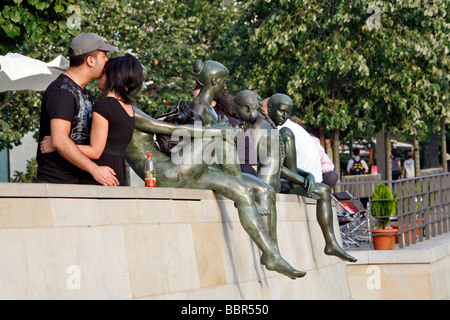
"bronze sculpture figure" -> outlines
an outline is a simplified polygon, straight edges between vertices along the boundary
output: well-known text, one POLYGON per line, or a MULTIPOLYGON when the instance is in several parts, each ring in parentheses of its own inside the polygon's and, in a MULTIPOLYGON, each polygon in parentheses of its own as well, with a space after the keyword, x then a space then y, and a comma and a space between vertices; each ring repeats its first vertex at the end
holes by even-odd
MULTIPOLYGON (((219 98, 223 91, 227 89, 226 83, 228 79, 229 71, 224 65, 216 61, 206 61, 196 60, 191 72, 195 77, 196 87, 200 89, 198 94, 189 106, 202 117, 204 126, 209 126, 228 122, 226 118, 220 118, 211 104, 213 100, 219 98)), ((278 247, 276 221, 277 217, 276 208, 276 196, 274 191, 272 195, 267 195, 267 183, 261 186, 262 181, 249 175, 241 174, 237 153, 234 147, 225 150, 224 158, 231 159, 233 161, 221 165, 220 169, 235 177, 240 178, 244 177, 245 180, 252 185, 259 205, 269 210, 270 214, 265 223, 274 244, 278 247), (226 156, 232 152, 231 156, 226 156)))
POLYGON ((223 90, 227 89, 226 84, 229 72, 225 66, 216 61, 207 61, 203 62, 200 60, 196 60, 192 69, 191 72, 195 77, 196 84, 200 89, 199 94, 195 97, 190 106, 193 109, 202 117, 204 126, 207 126, 219 122, 218 116, 211 103, 215 98, 219 98, 223 90))
MULTIPOLYGON (((296 270, 285 260, 281 256, 277 247, 272 241, 264 225, 259 208, 255 200, 254 191, 250 184, 258 185, 257 189, 261 192, 263 184, 249 175, 245 182, 211 166, 205 163, 174 164, 171 158, 159 151, 152 138, 155 133, 166 134, 171 134, 178 129, 186 130, 192 136, 202 136, 205 131, 216 130, 217 136, 223 136, 225 144, 234 143, 231 135, 229 126, 219 123, 209 128, 190 125, 177 125, 155 120, 134 106, 136 126, 132 141, 126 149, 125 158, 134 171, 143 179, 144 173, 144 155, 148 152, 152 152, 159 186, 163 187, 188 188, 212 190, 234 201, 239 214, 240 221, 243 227, 263 253, 261 260, 267 269, 276 271, 293 279, 305 276, 304 272, 296 270)), ((197 144, 190 142, 192 149, 185 148, 194 153, 199 152, 203 150, 194 150, 199 147, 205 149, 209 144, 197 144)), ((270 186, 266 185, 266 193, 257 193, 261 197, 273 197, 274 191, 270 186)), ((211 143, 216 143, 215 139, 211 143)))
MULTIPOLYGON (((192 69, 191 72, 195 77, 195 82, 200 91, 198 95, 193 100, 189 106, 203 119, 203 125, 207 127, 219 123, 228 123, 228 119, 220 117, 219 118, 214 108, 211 104, 213 100, 219 98, 223 91, 227 89, 226 84, 229 72, 227 68, 222 64, 216 61, 206 61, 196 60, 192 69)), ((223 152, 219 160, 220 164, 220 169, 237 178, 242 178, 237 153, 234 146, 226 144, 222 149, 223 152)))
POLYGON ((248 122, 251 126, 251 134, 257 150, 258 158, 261 154, 261 144, 273 149, 265 153, 270 159, 258 159, 258 176, 272 186, 277 192, 281 192, 281 178, 289 181, 288 188, 290 193, 313 197, 313 193, 321 197, 317 201, 317 218, 326 242, 324 252, 328 255, 334 255, 346 261, 355 262, 356 259, 344 251, 340 246, 335 236, 333 226, 333 215, 330 191, 328 186, 314 181, 312 174, 299 169, 294 166, 286 167, 285 154, 295 154, 295 148, 294 137, 290 129, 278 131, 276 125, 281 125, 289 118, 293 110, 293 101, 285 94, 275 94, 269 100, 269 115, 265 120, 261 114, 261 99, 255 92, 248 90, 243 90, 236 95, 235 100, 236 108, 242 120, 248 122))

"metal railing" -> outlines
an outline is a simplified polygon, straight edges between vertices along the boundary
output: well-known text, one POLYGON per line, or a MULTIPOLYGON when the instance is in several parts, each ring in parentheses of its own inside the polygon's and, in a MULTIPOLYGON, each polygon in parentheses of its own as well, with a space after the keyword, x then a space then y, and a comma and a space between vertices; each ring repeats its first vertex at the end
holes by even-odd
POLYGON ((416 178, 391 181, 385 181, 369 179, 350 182, 346 181, 338 183, 339 191, 347 191, 357 199, 364 203, 367 210, 366 218, 370 227, 370 233, 374 226, 373 219, 370 211, 372 200, 372 194, 377 184, 382 183, 388 186, 394 196, 396 203, 396 215, 390 218, 393 225, 395 221, 398 226, 398 231, 396 234, 399 248, 412 245, 437 236, 450 231, 450 173, 442 173, 426 176, 421 176, 416 178))

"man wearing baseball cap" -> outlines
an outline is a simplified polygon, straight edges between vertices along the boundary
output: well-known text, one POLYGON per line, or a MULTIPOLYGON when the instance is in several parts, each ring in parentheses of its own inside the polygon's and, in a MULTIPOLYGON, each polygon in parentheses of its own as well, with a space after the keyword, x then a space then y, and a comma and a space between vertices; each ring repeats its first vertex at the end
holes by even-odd
POLYGON ((107 60, 106 52, 117 51, 117 47, 108 44, 98 35, 94 33, 84 33, 75 37, 71 42, 69 50, 70 67, 53 82, 49 86, 45 92, 42 101, 39 141, 36 159, 38 163, 37 181, 46 183, 63 183, 90 184, 94 183, 93 179, 104 185, 112 186, 119 185, 112 168, 99 166, 84 155, 76 145, 90 144, 90 131, 92 115, 93 101, 89 92, 85 88, 90 81, 101 77, 107 60), (51 136, 52 142, 57 151, 47 153, 43 153, 40 147, 40 142, 47 136, 51 136))

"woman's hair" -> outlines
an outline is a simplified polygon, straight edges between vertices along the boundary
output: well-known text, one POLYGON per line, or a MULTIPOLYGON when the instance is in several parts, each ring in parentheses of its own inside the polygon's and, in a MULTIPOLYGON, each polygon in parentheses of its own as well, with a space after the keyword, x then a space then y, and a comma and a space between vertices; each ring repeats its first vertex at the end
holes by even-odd
POLYGON ((239 119, 239 115, 236 110, 233 99, 226 89, 224 90, 220 96, 219 98, 215 99, 217 103, 215 106, 215 109, 220 110, 229 115, 237 119, 239 119))
POLYGON ((393 148, 395 149, 392 149, 392 154, 394 158, 399 157, 399 153, 398 153, 397 149, 393 148))
POLYGON ((143 67, 136 57, 130 54, 125 54, 127 55, 113 58, 107 61, 105 65, 106 82, 101 95, 103 98, 109 91, 114 91, 125 103, 129 104, 133 103, 132 97, 136 95, 142 87, 144 76, 143 67))

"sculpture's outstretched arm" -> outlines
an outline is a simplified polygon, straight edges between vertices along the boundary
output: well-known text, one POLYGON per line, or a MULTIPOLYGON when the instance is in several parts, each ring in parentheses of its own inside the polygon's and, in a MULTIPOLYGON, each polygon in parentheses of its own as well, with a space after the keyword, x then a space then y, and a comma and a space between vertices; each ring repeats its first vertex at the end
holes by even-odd
POLYGON ((202 136, 207 129, 210 136, 222 136, 224 140, 230 140, 234 139, 234 136, 240 133, 240 129, 232 127, 223 123, 218 123, 216 126, 206 127, 194 125, 187 125, 175 124, 154 119, 148 115, 138 108, 134 106, 135 115, 135 119, 136 129, 142 132, 153 134, 153 133, 170 135, 176 130, 186 130, 193 136, 202 136))

